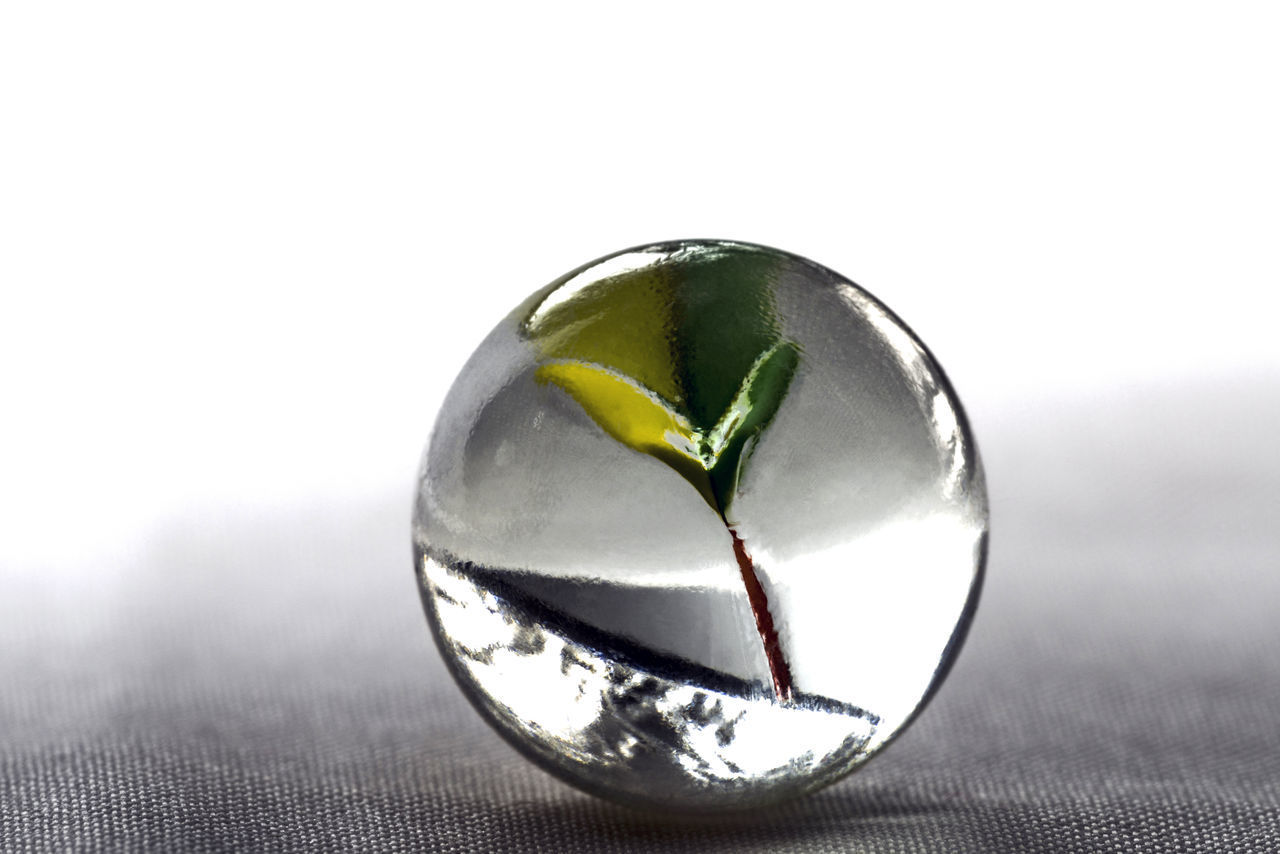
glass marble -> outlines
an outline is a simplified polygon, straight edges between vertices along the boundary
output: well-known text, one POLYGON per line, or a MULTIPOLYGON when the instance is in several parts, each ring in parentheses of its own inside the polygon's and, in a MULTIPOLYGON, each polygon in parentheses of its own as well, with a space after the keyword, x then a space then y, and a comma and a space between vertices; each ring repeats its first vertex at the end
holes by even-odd
POLYGON ((775 249, 725 241, 676 241, 622 251, 580 267, 537 292, 499 323, 468 361, 445 400, 420 469, 413 528, 417 577, 428 620, 445 661, 467 697, 496 730, 540 766, 584 790, 631 805, 686 811, 742 809, 813 791, 856 769, 903 730, 932 695, 958 651, 976 606, 986 549, 988 509, 981 465, 961 406, 936 361, 907 327, 869 293, 821 265, 775 249))

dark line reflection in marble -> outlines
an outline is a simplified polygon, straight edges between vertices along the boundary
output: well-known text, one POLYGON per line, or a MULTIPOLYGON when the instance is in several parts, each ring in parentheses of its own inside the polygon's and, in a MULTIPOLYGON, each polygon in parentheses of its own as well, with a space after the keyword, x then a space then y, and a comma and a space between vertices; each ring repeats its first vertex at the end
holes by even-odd
MULTIPOLYGON (((439 641, 448 648, 455 677, 471 688, 470 696, 503 699, 483 702, 481 708, 501 730, 520 734, 511 742, 577 784, 642 803, 670 806, 674 792, 687 809, 722 805, 730 791, 742 807, 823 786, 862 759, 880 719, 860 708, 826 698, 796 693, 787 703, 777 703, 767 687, 644 648, 628 638, 606 634, 503 582, 500 573, 457 562, 450 567, 428 556, 421 564, 421 587, 439 641), (787 735, 798 729, 805 731, 810 749, 794 756, 787 735)), ((615 601, 624 602, 629 592, 618 590, 615 601)))

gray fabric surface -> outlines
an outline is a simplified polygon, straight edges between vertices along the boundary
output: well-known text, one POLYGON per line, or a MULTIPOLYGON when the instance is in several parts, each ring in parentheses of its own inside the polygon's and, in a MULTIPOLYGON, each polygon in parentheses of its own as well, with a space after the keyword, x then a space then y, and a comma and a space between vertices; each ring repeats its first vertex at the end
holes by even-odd
POLYGON ((318 505, 266 517, 224 508, 158 523, 143 553, 74 571, 5 566, 0 581, 0 845, 4 849, 579 851, 936 851, 1151 852, 1280 850, 1280 531, 1277 527, 1280 405, 1276 382, 1238 382, 1092 398, 1068 407, 1029 403, 1015 412, 971 413, 988 468, 994 511, 989 581, 971 638, 948 682, 918 723, 863 771, 799 803, 735 817, 693 822, 629 812, 573 791, 528 765, 486 728, 446 677, 421 615, 408 555, 409 489, 382 502, 318 505))

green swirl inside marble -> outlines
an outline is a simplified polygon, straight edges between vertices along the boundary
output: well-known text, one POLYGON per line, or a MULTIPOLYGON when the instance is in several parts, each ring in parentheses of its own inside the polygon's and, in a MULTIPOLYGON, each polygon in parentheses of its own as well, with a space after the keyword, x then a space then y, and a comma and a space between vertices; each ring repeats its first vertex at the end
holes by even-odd
POLYGON ((546 299, 525 320, 522 331, 540 347, 537 381, 562 387, 609 436, 631 448, 662 460, 689 482, 726 523, 741 473, 755 440, 779 410, 800 359, 799 348, 781 334, 771 285, 780 265, 777 256, 747 247, 678 248, 647 263, 573 287, 566 299, 546 299))

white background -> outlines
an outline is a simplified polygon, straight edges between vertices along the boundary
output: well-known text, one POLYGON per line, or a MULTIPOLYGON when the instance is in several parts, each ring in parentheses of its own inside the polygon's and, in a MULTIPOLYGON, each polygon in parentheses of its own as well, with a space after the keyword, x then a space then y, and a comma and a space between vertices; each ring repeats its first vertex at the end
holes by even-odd
POLYGON ((913 326, 948 369, 982 441, 1029 429, 1063 400, 1098 407, 1140 388, 1277 387, 1276 287, 1280 282, 1280 15, 1271 4, 888 5, 600 4, 63 4, 5 4, 0 24, 0 571, 37 572, 125 560, 164 519, 318 501, 347 502, 400 490, 407 510, 418 455, 447 384, 486 331, 528 292, 593 257, 640 242, 677 237, 724 237, 772 244, 824 263, 869 288, 913 326))

